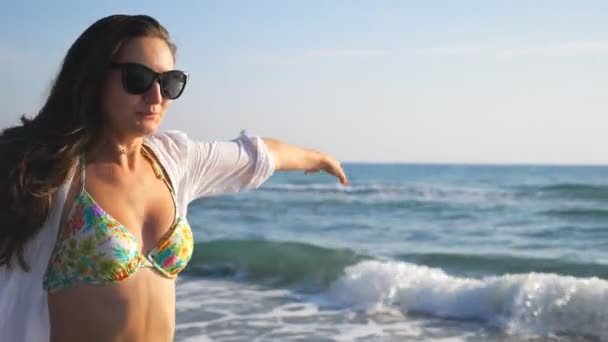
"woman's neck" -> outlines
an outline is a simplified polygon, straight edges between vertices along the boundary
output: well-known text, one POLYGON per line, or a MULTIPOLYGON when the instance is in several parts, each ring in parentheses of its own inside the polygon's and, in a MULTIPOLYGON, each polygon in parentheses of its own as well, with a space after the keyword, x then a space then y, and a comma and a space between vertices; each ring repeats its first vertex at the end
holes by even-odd
POLYGON ((129 139, 121 139, 107 136, 101 139, 100 139, 86 152, 90 159, 119 164, 126 167, 133 166, 137 163, 141 156, 141 150, 143 147, 143 138, 141 137, 129 139))

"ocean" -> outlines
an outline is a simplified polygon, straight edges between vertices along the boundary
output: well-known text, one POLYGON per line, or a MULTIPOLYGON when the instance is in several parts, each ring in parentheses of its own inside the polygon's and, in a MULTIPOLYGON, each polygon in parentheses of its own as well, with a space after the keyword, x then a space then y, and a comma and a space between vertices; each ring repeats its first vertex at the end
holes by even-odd
POLYGON ((601 341, 608 340, 608 167, 590 166, 368 164, 344 164, 351 185, 344 187, 329 175, 279 171, 257 190, 197 200, 190 205, 188 217, 194 229, 196 245, 192 261, 177 283, 176 341, 601 341))

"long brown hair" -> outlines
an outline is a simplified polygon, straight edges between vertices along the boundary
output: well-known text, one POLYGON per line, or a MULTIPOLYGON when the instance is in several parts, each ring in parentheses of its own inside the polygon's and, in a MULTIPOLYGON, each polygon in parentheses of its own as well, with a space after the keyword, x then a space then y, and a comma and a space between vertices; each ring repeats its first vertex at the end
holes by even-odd
POLYGON ((3 158, 0 168, 0 265, 10 267, 15 256, 24 270, 30 270, 23 253, 27 242, 41 230, 49 214, 53 196, 66 180, 77 157, 88 148, 97 137, 102 126, 102 118, 100 98, 102 86, 108 67, 118 54, 121 47, 130 39, 140 37, 156 37, 165 40, 175 57, 175 46, 170 40, 168 31, 154 18, 144 15, 112 15, 96 21, 81 34, 69 49, 53 84, 48 97, 36 116, 28 118, 23 114, 19 125, 4 129, 0 135, 0 154, 3 158))

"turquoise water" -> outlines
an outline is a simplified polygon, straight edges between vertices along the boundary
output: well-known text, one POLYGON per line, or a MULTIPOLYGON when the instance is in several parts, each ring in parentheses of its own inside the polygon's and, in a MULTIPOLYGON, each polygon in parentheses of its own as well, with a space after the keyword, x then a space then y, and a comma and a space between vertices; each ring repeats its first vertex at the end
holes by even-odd
POLYGON ((256 340, 383 341, 424 340, 519 340, 523 338, 561 340, 579 339, 599 340, 608 338, 608 167, 357 164, 344 165, 352 185, 344 188, 328 175, 304 175, 300 173, 277 173, 258 190, 234 195, 200 199, 190 205, 189 214, 197 242, 194 258, 178 284, 177 340, 256 340))

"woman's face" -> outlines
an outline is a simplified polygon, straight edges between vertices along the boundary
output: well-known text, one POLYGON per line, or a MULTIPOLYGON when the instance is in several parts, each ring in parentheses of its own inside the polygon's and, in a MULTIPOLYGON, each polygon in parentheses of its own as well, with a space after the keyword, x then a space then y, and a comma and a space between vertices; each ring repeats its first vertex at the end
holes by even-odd
MULTIPOLYGON (((139 137, 151 134, 157 131, 168 107, 172 101, 162 96, 159 82, 155 81, 150 88, 140 94, 128 93, 123 85, 123 72, 121 67, 115 67, 110 70, 102 91, 102 103, 104 118, 104 128, 108 131, 121 137, 139 137)), ((158 73, 174 69, 174 57, 169 47, 165 41, 159 38, 144 37, 130 40, 121 49, 114 63, 118 64, 129 63, 136 63, 144 66, 158 73)))

